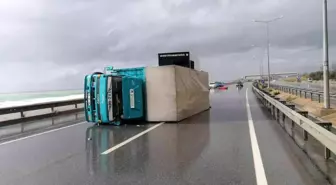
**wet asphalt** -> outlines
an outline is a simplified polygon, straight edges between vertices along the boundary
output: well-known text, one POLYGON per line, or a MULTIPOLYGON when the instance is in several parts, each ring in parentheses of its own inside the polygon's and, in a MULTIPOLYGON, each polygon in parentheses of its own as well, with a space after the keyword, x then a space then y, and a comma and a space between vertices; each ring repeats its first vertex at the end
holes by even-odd
MULTIPOLYGON (((246 107, 246 86, 239 91, 230 85, 229 90, 211 92, 211 109, 183 121, 178 124, 164 124, 106 155, 102 155, 101 153, 143 131, 156 124, 112 126, 98 126, 81 121, 69 127, 0 145, 0 184, 17 185, 21 184, 30 185, 60 185, 151 184, 165 185, 172 184, 241 184, 252 185, 256 184, 255 169, 251 145, 246 107)), ((287 184, 294 185, 322 185, 327 184, 323 177, 306 156, 296 145, 278 124, 260 104, 249 87, 248 92, 249 101, 256 134, 268 184, 273 185, 287 184)))

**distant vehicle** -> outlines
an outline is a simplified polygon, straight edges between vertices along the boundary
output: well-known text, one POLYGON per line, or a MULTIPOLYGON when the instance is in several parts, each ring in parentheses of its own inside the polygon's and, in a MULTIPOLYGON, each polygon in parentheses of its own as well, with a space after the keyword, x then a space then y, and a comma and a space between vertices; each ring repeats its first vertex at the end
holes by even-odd
POLYGON ((228 88, 228 87, 223 85, 219 87, 218 88, 218 89, 223 90, 227 90, 228 88))
POLYGON ((240 81, 238 81, 236 85, 236 87, 241 88, 243 87, 243 83, 240 81))
POLYGON ((209 84, 210 89, 214 89, 218 87, 218 85, 216 83, 212 82, 209 84))
POLYGON ((211 82, 209 85, 210 89, 214 89, 224 86, 224 85, 218 82, 211 82))
POLYGON ((307 78, 309 79, 306 81, 311 82, 314 81, 310 78, 307 78))

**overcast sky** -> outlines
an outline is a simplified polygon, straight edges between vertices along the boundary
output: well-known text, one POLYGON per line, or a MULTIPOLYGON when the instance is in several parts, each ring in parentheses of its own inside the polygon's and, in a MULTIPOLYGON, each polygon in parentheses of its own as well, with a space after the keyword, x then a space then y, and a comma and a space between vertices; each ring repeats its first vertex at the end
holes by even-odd
MULTIPOLYGON (((265 38, 266 32, 265 25, 258 23, 253 23, 252 19, 270 19, 283 14, 284 18, 271 24, 270 28, 271 48, 271 72, 294 71, 310 71, 319 69, 322 63, 322 0, 28 0, 0 0, 0 92, 19 91, 69 89, 82 88, 84 75, 97 70, 102 70, 104 66, 109 65, 120 67, 153 66, 157 65, 157 53, 161 52, 184 51, 191 51, 193 56, 199 60, 201 69, 209 72, 211 80, 228 80, 235 79, 247 74, 259 73, 260 61, 264 60, 264 68, 266 73, 265 38)), ((329 1, 330 62, 336 62, 336 1, 329 1)))

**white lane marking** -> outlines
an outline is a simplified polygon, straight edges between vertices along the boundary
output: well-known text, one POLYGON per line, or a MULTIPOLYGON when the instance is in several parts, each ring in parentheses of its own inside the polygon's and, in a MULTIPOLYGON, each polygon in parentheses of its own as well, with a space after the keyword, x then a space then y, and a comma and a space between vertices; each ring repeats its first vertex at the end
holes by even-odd
POLYGON ((20 138, 12 140, 6 142, 0 143, 0 146, 8 144, 19 141, 27 139, 38 136, 43 135, 49 133, 55 132, 61 130, 72 127, 86 123, 88 122, 81 122, 76 124, 75 124, 59 128, 51 130, 48 131, 35 134, 20 138))
POLYGON ((251 111, 248 99, 248 87, 246 90, 246 104, 247 110, 248 122, 250 134, 251 144, 254 162, 254 166, 255 170, 257 185, 268 185, 266 176, 262 160, 261 156, 257 139, 255 131, 254 124, 252 118, 251 111))
POLYGON ((153 126, 146 130, 126 140, 114 146, 107 150, 102 153, 101 154, 101 155, 105 155, 110 153, 119 148, 136 139, 147 133, 164 124, 164 122, 162 122, 158 124, 154 126, 153 126))

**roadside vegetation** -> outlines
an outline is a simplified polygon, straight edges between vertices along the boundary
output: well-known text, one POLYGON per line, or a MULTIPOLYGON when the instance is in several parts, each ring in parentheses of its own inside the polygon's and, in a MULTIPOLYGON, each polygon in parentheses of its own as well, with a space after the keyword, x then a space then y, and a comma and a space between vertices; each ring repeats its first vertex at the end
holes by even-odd
MULTIPOLYGON (((318 71, 314 72, 307 74, 312 80, 323 80, 323 71, 318 71)), ((331 70, 333 71, 329 71, 329 78, 333 80, 336 80, 336 70, 331 70)))
POLYGON ((298 97, 292 96, 290 96, 286 98, 287 103, 288 102, 291 102, 297 98, 298 97))
MULTIPOLYGON (((317 71, 309 73, 305 73, 301 75, 301 81, 307 81, 308 79, 309 78, 315 81, 323 80, 323 71, 321 70, 319 71, 317 71)), ((330 80, 336 80, 336 70, 333 70, 329 72, 329 76, 330 80)), ((290 82, 297 82, 297 78, 295 77, 289 77, 282 80, 285 80, 283 81, 290 82)))
POLYGON ((272 88, 268 88, 266 89, 271 95, 275 96, 280 94, 280 91, 278 90, 276 90, 272 88))
POLYGON ((281 93, 279 92, 281 91, 271 88, 267 88, 267 86, 265 85, 260 84, 262 83, 258 83, 259 90, 260 89, 266 92, 267 92, 272 95, 275 96, 281 93))

